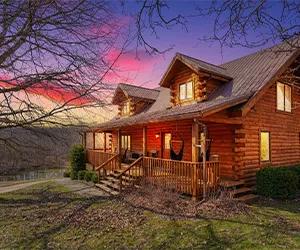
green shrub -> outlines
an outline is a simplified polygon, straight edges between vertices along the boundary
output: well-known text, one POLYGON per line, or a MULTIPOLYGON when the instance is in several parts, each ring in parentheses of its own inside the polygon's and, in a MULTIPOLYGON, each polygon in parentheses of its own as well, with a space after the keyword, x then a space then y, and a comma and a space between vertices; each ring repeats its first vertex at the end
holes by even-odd
POLYGON ((265 167, 257 172, 257 190, 258 194, 276 199, 286 199, 295 198, 297 193, 298 177, 293 171, 286 167, 275 168, 269 167, 265 167))
POLYGON ((84 178, 85 181, 91 181, 91 180, 93 173, 92 171, 86 171, 84 178))
POLYGON ((69 178, 70 176, 70 174, 71 172, 69 168, 68 170, 66 170, 63 174, 64 177, 69 178))
POLYGON ((88 171, 86 170, 82 170, 78 171, 78 175, 77 173, 78 176, 79 181, 80 180, 84 180, 86 172, 88 171))
POLYGON ((78 145, 80 146, 74 146, 70 154, 71 171, 70 178, 73 179, 77 179, 78 177, 78 171, 82 170, 86 170, 86 160, 85 153, 84 149, 82 145, 78 145))
POLYGON ((97 183, 98 183, 98 174, 95 172, 93 172, 91 179, 92 182, 97 183))
POLYGON ((290 167, 290 170, 294 172, 298 177, 298 183, 297 187, 298 185, 298 190, 300 190, 300 165, 296 165, 298 166, 290 167))

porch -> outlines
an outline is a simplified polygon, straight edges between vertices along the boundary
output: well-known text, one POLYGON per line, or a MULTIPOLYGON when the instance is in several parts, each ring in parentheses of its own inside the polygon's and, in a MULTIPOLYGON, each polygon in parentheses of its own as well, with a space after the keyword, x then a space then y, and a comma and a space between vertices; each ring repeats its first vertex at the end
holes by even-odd
POLYGON ((122 155, 114 153, 104 152, 100 150, 86 150, 87 158, 87 163, 91 164, 98 173, 99 179, 99 183, 105 183, 110 181, 113 189, 120 192, 126 188, 138 185, 144 182, 160 187, 175 190, 195 197, 202 197, 217 191, 219 187, 220 179, 220 161, 210 161, 206 162, 205 170, 203 170, 203 162, 178 161, 174 160, 141 156, 132 163, 128 164, 121 163, 121 159, 122 155))
POLYGON ((219 122, 206 121, 202 121, 204 124, 195 119, 189 119, 176 122, 169 122, 140 125, 130 125, 120 128, 96 128, 84 134, 83 141, 87 154, 87 160, 99 174, 101 183, 112 182, 112 187, 117 191, 121 191, 127 186, 137 185, 142 180, 161 187, 173 189, 197 197, 204 197, 208 194, 217 191, 220 185, 221 178, 229 180, 235 185, 244 185, 241 181, 234 183, 232 182, 238 180, 238 176, 235 170, 236 148, 235 140, 241 128, 239 124, 228 124, 219 122), (178 156, 182 150, 181 160, 175 160, 172 156, 171 149, 178 156), (102 142, 96 141, 98 136, 102 134, 102 142), (124 159, 131 160, 124 164, 124 159))

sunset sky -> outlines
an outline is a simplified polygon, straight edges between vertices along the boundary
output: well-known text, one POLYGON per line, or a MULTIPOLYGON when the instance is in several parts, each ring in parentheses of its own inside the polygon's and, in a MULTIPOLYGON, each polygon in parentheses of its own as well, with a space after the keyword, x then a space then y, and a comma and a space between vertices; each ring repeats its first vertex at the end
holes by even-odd
MULTIPOLYGON (((109 79, 118 82, 126 82, 131 84, 143 86, 151 88, 157 87, 162 76, 176 52, 188 55, 213 64, 219 65, 226 62, 262 49, 260 48, 251 49, 239 47, 230 48, 226 47, 221 50, 220 46, 217 42, 209 43, 197 39, 212 35, 214 19, 213 17, 202 18, 197 17, 188 19, 188 33, 180 25, 170 30, 162 30, 158 32, 159 39, 157 39, 149 34, 147 37, 152 45, 162 50, 166 49, 173 45, 174 47, 171 51, 164 54, 150 57, 142 48, 138 50, 139 61, 136 57, 135 51, 122 55, 117 65, 122 68, 122 72, 117 76, 110 75, 109 79)), ((168 11, 168 16, 176 16, 179 12, 183 15, 189 15, 196 14, 195 8, 192 2, 188 1, 169 1, 170 7, 168 11)), ((270 12, 277 13, 279 5, 274 0, 270 12)), ((208 6, 208 1, 197 1, 200 6, 208 6)), ((249 34, 250 39, 255 39, 258 34, 249 34)), ((269 43, 265 47, 273 45, 273 43, 269 43)), ((138 8, 137 6, 132 8, 138 8)))

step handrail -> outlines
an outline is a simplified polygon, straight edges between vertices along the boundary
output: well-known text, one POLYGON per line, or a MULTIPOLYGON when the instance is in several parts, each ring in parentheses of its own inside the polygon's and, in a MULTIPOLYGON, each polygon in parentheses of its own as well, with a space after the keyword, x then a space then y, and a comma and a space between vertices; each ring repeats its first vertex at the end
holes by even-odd
POLYGON ((116 154, 110 158, 105 162, 101 164, 101 165, 94 169, 96 170, 94 171, 98 171, 102 168, 104 168, 104 166, 111 162, 113 160, 117 157, 119 157, 119 154, 116 154))
MULTIPOLYGON (((122 176, 127 172, 131 170, 131 168, 132 168, 144 158, 142 155, 141 157, 140 157, 136 160, 123 170, 115 177, 120 180, 120 186, 119 188, 121 193, 122 189, 122 176)), ((134 180, 133 183, 134 185, 134 180)))
POLYGON ((132 163, 126 168, 119 173, 116 177, 116 178, 120 178, 120 176, 121 176, 126 172, 128 171, 142 159, 143 159, 143 156, 140 157, 132 163))

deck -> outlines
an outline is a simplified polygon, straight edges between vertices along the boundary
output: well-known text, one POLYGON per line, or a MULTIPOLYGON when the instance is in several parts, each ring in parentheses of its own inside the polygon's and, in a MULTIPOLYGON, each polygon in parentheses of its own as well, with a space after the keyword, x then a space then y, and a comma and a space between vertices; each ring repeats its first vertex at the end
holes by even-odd
POLYGON ((166 159, 146 157, 141 157, 131 164, 125 164, 120 162, 120 155, 93 150, 87 150, 87 163, 93 165, 95 170, 98 171, 100 178, 112 172, 116 172, 115 178, 120 180, 119 183, 120 191, 125 186, 131 186, 136 184, 141 181, 144 181, 160 187, 176 190, 183 193, 191 195, 194 197, 204 196, 210 193, 217 191, 220 179, 220 165, 219 161, 206 162, 205 171, 205 175, 203 172, 203 163, 199 162, 177 161, 166 159))

